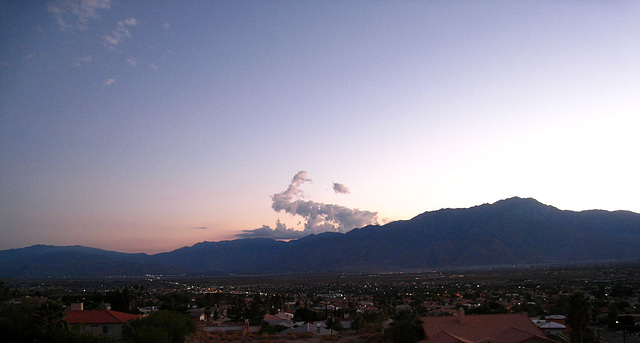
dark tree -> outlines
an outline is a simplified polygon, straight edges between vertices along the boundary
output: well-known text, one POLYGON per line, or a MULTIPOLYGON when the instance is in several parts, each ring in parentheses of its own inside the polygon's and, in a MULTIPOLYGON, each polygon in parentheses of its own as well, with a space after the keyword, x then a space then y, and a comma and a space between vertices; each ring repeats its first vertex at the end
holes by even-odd
POLYGON ((125 329, 126 342, 131 343, 172 343, 169 337, 169 334, 166 328, 157 327, 153 326, 145 326, 143 325, 138 327, 133 330, 130 328, 125 329))
POLYGON ((421 321, 409 311, 400 311, 394 318, 393 322, 387 330, 385 330, 385 337, 390 338, 397 343, 414 343, 424 339, 424 332, 421 321))
POLYGON ((569 298, 569 303, 567 319, 567 323, 571 329, 571 343, 584 343, 593 342, 594 338, 593 332, 589 329, 588 325, 592 316, 592 306, 590 301, 584 293, 580 292, 574 292, 569 298))
POLYGON ((613 303, 611 303, 608 310, 607 318, 607 322, 609 329, 613 329, 616 325, 616 322, 618 318, 619 314, 619 310, 617 306, 613 303))
POLYGON ((64 307, 62 303, 55 301, 49 300, 42 303, 36 311, 36 316, 49 324, 53 324, 59 321, 63 318, 64 314, 64 307))
POLYGON ((154 337, 157 342, 183 343, 187 334, 195 332, 196 328, 196 324, 187 316, 181 313, 162 310, 154 313, 145 318, 127 323, 123 330, 123 334, 127 342, 140 343, 144 343, 149 342, 148 336, 154 337))
POLYGON ((296 321, 313 322, 321 319, 321 316, 319 315, 315 312, 309 309, 305 308, 300 308, 295 311, 293 320, 296 321))
POLYGON ((327 327, 327 329, 338 332, 343 330, 343 328, 342 324, 339 319, 335 318, 336 317, 332 317, 328 319, 327 320, 325 323, 327 327))
POLYGON ((131 303, 132 299, 128 287, 125 286, 122 291, 116 290, 113 294, 111 298, 111 306, 112 310, 122 312, 130 312, 131 308, 131 303))
POLYGON ((10 300, 12 297, 11 293, 9 289, 6 285, 6 283, 0 280, 0 303, 10 300))
POLYGON ((355 332, 357 333, 365 327, 366 325, 367 324, 362 315, 358 314, 353 319, 351 325, 351 329, 355 332))
POLYGON ((247 319, 253 325, 257 325, 261 323, 264 319, 266 311, 263 305, 259 303, 255 303, 248 307, 244 307, 242 313, 242 319, 247 319))

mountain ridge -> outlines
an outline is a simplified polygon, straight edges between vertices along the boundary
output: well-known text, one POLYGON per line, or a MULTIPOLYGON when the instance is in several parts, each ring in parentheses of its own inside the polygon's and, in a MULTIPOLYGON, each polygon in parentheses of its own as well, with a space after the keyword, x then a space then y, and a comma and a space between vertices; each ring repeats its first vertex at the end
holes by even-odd
POLYGON ((190 273, 197 274, 309 272, 356 272, 401 271, 477 266, 573 262, 640 258, 640 214, 628 211, 607 211, 601 210, 569 211, 543 204, 532 198, 515 197, 467 208, 449 208, 423 212, 410 219, 391 222, 384 225, 370 225, 343 233, 321 233, 286 242, 263 238, 251 238, 214 242, 201 242, 167 252, 149 255, 142 253, 130 254, 79 246, 58 247, 42 245, 0 251, 0 277, 74 276, 87 271, 93 276, 118 272, 127 275, 190 273))

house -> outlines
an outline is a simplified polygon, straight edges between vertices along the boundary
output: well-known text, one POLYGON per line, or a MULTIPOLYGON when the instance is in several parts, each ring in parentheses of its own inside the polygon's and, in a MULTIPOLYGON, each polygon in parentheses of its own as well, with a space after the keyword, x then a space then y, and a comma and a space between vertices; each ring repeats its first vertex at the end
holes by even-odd
POLYGON ((77 330, 80 332, 89 332, 95 335, 104 335, 112 338, 116 341, 122 341, 122 327, 127 322, 141 318, 141 316, 133 314, 109 310, 84 310, 82 304, 72 304, 71 309, 65 313, 63 320, 67 322, 72 330, 77 330))
POLYGON ((554 321, 542 319, 531 319, 546 335, 557 335, 565 333, 566 329, 567 329, 565 325, 559 323, 554 321))
POLYGON ((249 333, 254 333, 260 331, 260 326, 250 326, 248 320, 243 323, 237 322, 213 322, 214 325, 210 325, 203 327, 203 330, 211 332, 241 332, 243 336, 249 333))
POLYGON ((323 322, 312 322, 308 323, 303 323, 299 326, 287 329, 279 333, 280 335, 284 335, 292 333, 304 333, 309 332, 313 333, 317 335, 329 335, 337 333, 337 332, 326 328, 326 324, 323 322))
POLYGON ((147 307, 143 307, 139 308, 139 311, 143 313, 145 315, 152 314, 150 313, 156 312, 160 310, 159 306, 145 306, 147 307))
POLYGON ((197 319, 200 321, 204 321, 207 320, 207 317, 205 313, 205 308, 196 308, 192 309, 188 309, 187 311, 190 317, 190 318, 197 319))
POLYGON ((292 320, 294 316, 294 313, 291 311, 288 311, 284 312, 277 313, 274 315, 284 320, 292 320))
POLYGON ((351 329, 352 325, 352 319, 350 318, 344 318, 339 320, 341 324, 343 329, 351 329))
POLYGON ((439 317, 420 317, 425 335, 424 342, 429 343, 548 343, 555 342, 545 337, 544 333, 524 314, 505 314, 475 315, 465 316, 464 310, 460 308, 457 316, 439 317))
POLYGON ((274 315, 269 314, 265 314, 264 319, 262 319, 270 325, 279 325, 289 327, 293 326, 292 320, 287 316, 287 314, 282 315, 278 314, 274 315))

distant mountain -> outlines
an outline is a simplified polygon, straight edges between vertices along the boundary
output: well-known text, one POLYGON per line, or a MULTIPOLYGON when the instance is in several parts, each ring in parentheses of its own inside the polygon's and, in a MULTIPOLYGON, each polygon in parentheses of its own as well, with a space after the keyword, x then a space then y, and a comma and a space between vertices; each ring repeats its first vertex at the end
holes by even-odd
POLYGON ((354 271, 378 272, 385 271, 414 271, 438 268, 473 267, 521 264, 586 262, 640 259, 640 214, 626 211, 608 211, 596 210, 577 212, 560 210, 531 199, 523 199, 518 197, 464 209, 445 209, 423 213, 409 220, 392 222, 383 226, 369 226, 344 233, 325 233, 287 242, 264 239, 244 239, 216 242, 203 242, 169 252, 152 255, 119 253, 77 246, 71 247, 35 246, 27 248, 0 251, 0 277, 80 276, 166 274, 187 273, 210 274, 235 273, 278 273, 287 272, 354 271))
POLYGON ((136 276, 148 274, 176 274, 188 271, 184 268, 157 264, 151 261, 149 255, 141 253, 131 254, 116 252, 81 246, 65 246, 35 245, 27 248, 4 250, 0 252, 0 277, 15 277, 28 278, 51 277, 89 277, 112 276, 136 276))

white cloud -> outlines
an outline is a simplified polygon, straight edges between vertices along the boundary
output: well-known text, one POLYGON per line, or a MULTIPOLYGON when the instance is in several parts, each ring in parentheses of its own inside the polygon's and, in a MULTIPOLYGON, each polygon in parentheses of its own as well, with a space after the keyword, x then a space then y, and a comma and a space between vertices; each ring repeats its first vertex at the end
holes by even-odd
POLYGON ((102 85, 105 86, 110 86, 116 83, 115 79, 111 78, 110 78, 106 80, 105 80, 102 85))
POLYGON ((134 18, 128 18, 124 20, 123 24, 127 26, 136 26, 138 23, 136 19, 134 18))
MULTIPOLYGON (((293 239, 312 234, 316 234, 324 232, 347 232, 355 228, 362 227, 373 224, 377 224, 377 212, 348 208, 340 205, 319 203, 319 202, 294 199, 303 197, 305 193, 299 188, 306 182, 313 182, 307 176, 307 171, 300 171, 294 176, 286 191, 272 195, 272 208, 278 212, 283 211, 292 215, 301 215, 304 219, 304 230, 300 231, 288 228, 279 222, 274 230, 265 224, 262 228, 251 230, 245 230, 237 237, 264 237, 280 239, 293 239)), ((334 190, 344 192, 350 191, 343 185, 334 183, 334 190)))
POLYGON ((88 56, 81 57, 76 59, 76 61, 74 64, 75 67, 78 67, 82 65, 83 64, 90 63, 92 60, 92 56, 90 55, 86 55, 88 56))
POLYGON ((293 201, 293 197, 301 197, 305 194, 298 188, 305 182, 312 182, 306 176, 306 171, 300 171, 294 177, 287 190, 272 196, 272 208, 278 212, 283 211, 290 214, 302 216, 305 220, 305 232, 312 234, 329 231, 336 232, 347 232, 357 227, 361 227, 372 224, 377 224, 377 212, 368 211, 356 209, 351 209, 340 205, 319 203, 312 201, 297 200, 293 201))
POLYGON ((170 27, 169 23, 165 23, 161 25, 163 26, 162 27, 166 30, 168 30, 170 27))
POLYGON ((135 18, 128 18, 123 21, 119 22, 115 28, 110 35, 103 36, 104 43, 107 48, 114 51, 117 51, 117 45, 121 43, 124 39, 131 38, 130 32, 128 28, 136 26, 138 23, 135 18))
POLYGON ((149 64, 149 68, 154 69, 152 70, 156 70, 158 69, 156 65, 152 63, 153 64, 149 64))
POLYGON ((127 58, 126 62, 130 65, 132 66, 136 66, 137 64, 137 63, 134 59, 130 58, 127 58))
POLYGON ((99 18, 98 10, 106 10, 110 8, 110 0, 58 0, 47 4, 47 9, 55 18, 59 26, 62 31, 77 29, 82 31, 88 29, 88 23, 90 19, 99 18))

